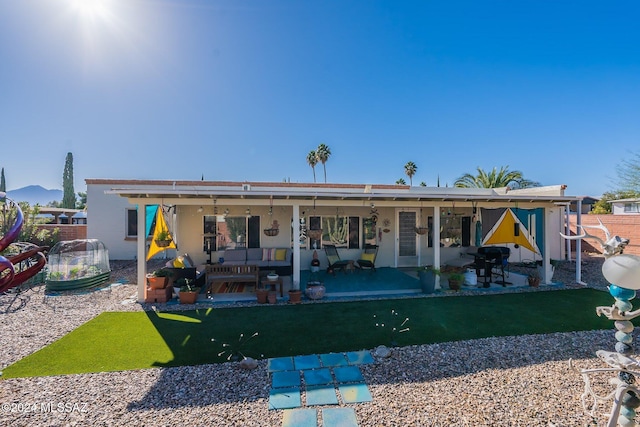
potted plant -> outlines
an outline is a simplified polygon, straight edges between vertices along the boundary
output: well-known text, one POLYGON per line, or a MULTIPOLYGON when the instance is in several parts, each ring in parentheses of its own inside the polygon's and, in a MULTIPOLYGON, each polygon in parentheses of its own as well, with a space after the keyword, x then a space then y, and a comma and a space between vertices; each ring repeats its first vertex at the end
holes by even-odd
POLYGON ((181 278, 175 284, 179 286, 179 299, 181 304, 194 304, 197 300, 200 288, 193 285, 193 279, 181 278))
POLYGON ((531 271, 528 275, 527 279, 529 286, 534 287, 538 287, 540 283, 540 276, 537 270, 531 271))
POLYGON ((171 242, 171 237, 168 231, 169 230, 160 230, 155 236, 155 242, 157 246, 162 247, 168 247, 171 242))
POLYGON ((147 282, 149 287, 153 289, 163 289, 169 284, 169 279, 172 275, 171 271, 167 269, 160 269, 146 275, 147 282))
POLYGON ((449 287, 452 290, 456 290, 456 291, 460 289, 461 285, 464 281, 464 276, 462 273, 458 272, 453 272, 448 275, 448 279, 449 287))
POLYGON ((431 265, 427 266, 418 268, 418 274, 421 286, 423 293, 429 294, 434 292, 435 290, 436 276, 441 274, 441 270, 431 265))
POLYGON ((301 293, 299 282, 293 280, 292 284, 292 288, 289 292, 289 302, 293 304, 298 304, 301 302, 301 298, 302 292, 301 293))
POLYGON ((259 283, 256 289, 256 293, 257 301, 260 304, 266 304, 267 302, 268 297, 269 289, 266 287, 261 283, 259 283))

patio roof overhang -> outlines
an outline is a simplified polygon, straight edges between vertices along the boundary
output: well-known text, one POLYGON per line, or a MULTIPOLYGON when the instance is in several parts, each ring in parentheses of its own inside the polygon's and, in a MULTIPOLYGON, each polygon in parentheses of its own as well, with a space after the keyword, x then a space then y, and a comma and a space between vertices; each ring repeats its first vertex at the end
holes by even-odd
POLYGON ((197 205, 206 200, 222 199, 228 202, 235 201, 241 203, 287 205, 305 203, 334 203, 338 200, 345 204, 362 205, 373 203, 384 203, 390 205, 399 203, 433 205, 451 202, 460 202, 566 204, 580 200, 584 197, 564 196, 564 186, 542 187, 522 190, 457 188, 451 187, 412 187, 401 185, 313 184, 247 182, 165 181, 145 181, 137 182, 128 181, 120 186, 116 185, 106 192, 131 199, 160 199, 169 204, 197 205))

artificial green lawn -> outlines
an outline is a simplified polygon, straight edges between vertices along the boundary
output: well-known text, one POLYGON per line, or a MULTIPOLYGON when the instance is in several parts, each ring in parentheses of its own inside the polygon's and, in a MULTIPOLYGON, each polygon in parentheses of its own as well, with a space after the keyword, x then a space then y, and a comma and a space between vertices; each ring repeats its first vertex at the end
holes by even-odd
POLYGON ((245 355, 260 358, 369 349, 381 344, 391 345, 392 330, 408 317, 406 325, 410 330, 393 337, 400 346, 472 339, 493 336, 505 336, 613 328, 612 322, 595 314, 595 306, 611 305, 613 300, 608 293, 589 289, 456 297, 407 299, 207 309, 163 313, 153 312, 105 312, 48 346, 6 368, 1 375, 5 378, 111 371, 224 362, 230 350, 239 348, 245 355), (246 341, 256 331, 259 336, 246 341), (223 348, 222 343, 231 344, 223 348))

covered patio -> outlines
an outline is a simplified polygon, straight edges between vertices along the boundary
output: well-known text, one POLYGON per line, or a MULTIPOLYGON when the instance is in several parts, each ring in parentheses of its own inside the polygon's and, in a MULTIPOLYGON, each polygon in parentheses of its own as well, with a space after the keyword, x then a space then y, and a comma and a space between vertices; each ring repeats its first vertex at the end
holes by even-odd
MULTIPOLYGON (((438 268, 462 256, 471 248, 481 245, 507 246, 511 249, 510 262, 538 262, 543 266, 541 283, 550 283, 552 272, 551 259, 565 259, 566 245, 559 232, 566 233, 565 215, 570 203, 580 203, 580 197, 564 196, 565 186, 560 185, 519 190, 427 187, 412 187, 401 185, 315 184, 244 182, 87 180, 93 224, 100 227, 100 218, 115 216, 113 209, 133 209, 156 205, 162 206, 178 249, 167 253, 168 258, 187 252, 199 266, 217 262, 229 249, 256 248, 291 248, 291 273, 284 282, 304 290, 314 252, 319 259, 321 272, 328 267, 323 247, 328 244, 336 245, 342 259, 355 261, 360 257, 366 245, 378 245, 375 267, 410 271, 419 266, 432 265, 438 268)), ((106 243, 110 248, 119 247, 138 261, 139 300, 143 300, 149 239, 132 238, 106 243)), ((372 296, 387 291, 375 282, 367 270, 353 274, 371 278, 356 289, 343 292, 364 292, 372 296)), ((102 240, 114 240, 113 226, 106 223, 104 229, 90 230, 102 240)), ((139 230, 147 229, 146 215, 137 215, 135 227, 139 230)), ((420 286, 403 285, 404 289, 416 289, 420 286)), ((580 282, 579 268, 576 273, 576 281, 580 282)), ((330 284, 332 278, 327 276, 326 283, 330 284)))

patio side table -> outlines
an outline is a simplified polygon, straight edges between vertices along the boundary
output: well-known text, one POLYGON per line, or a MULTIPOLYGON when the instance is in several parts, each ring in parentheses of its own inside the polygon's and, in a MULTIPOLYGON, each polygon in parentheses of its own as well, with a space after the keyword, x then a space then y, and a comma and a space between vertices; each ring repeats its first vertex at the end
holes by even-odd
POLYGON ((266 278, 267 277, 261 279, 261 284, 264 288, 265 287, 269 286, 273 291, 277 291, 276 285, 279 285, 279 288, 281 297, 283 297, 283 279, 280 275, 278 278, 274 280, 270 280, 266 278))

